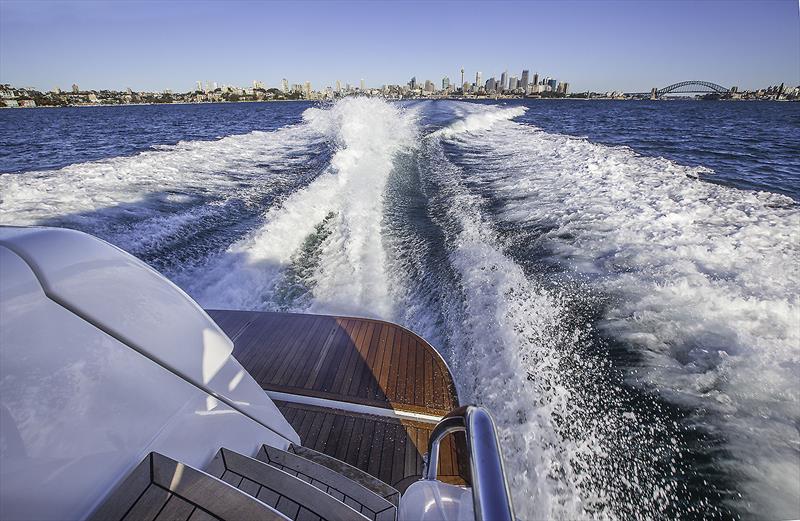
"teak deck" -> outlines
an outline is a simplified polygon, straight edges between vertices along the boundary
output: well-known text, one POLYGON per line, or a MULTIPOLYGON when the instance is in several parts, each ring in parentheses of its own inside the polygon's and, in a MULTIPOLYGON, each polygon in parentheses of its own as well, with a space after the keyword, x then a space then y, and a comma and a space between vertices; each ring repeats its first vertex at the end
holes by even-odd
POLYGON ((452 378, 444 362, 430 345, 411 331, 394 324, 368 319, 282 313, 208 310, 209 314, 234 342, 234 355, 264 389, 405 411, 441 416, 458 407, 458 400, 452 378))
MULTIPOLYGON (((430 345, 414 333, 394 324, 368 319, 282 313, 208 310, 209 314, 234 342, 234 355, 265 390, 366 405, 400 411, 442 416, 460 405, 450 372, 441 358, 430 345)), ((298 433, 304 445, 344 461, 365 471, 402 491, 422 474, 422 456, 426 451, 433 423, 370 415, 305 404, 275 401, 298 433)), ((439 478, 446 482, 464 484, 459 475, 460 459, 449 435, 440 448, 439 478)))

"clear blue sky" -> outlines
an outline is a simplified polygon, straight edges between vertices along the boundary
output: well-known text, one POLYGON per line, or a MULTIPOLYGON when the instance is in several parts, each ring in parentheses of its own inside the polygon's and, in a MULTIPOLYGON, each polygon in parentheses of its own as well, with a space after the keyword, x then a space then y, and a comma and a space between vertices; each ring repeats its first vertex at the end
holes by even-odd
POLYGON ((784 82, 800 84, 800 19, 797 0, 682 1, 674 0, 494 2, 490 0, 447 2, 235 2, 213 1, 135 2, 0 1, 0 82, 49 90, 77 83, 84 89, 189 90, 199 80, 248 86, 256 78, 276 87, 284 76, 292 83, 311 81, 315 88, 333 85, 336 79, 357 85, 361 77, 370 86, 407 82, 412 75, 439 83, 445 74, 457 83, 462 64, 471 80, 478 69, 486 79, 507 69, 514 75, 524 68, 571 82, 572 90, 604 90, 644 91, 690 78, 749 88, 784 82))

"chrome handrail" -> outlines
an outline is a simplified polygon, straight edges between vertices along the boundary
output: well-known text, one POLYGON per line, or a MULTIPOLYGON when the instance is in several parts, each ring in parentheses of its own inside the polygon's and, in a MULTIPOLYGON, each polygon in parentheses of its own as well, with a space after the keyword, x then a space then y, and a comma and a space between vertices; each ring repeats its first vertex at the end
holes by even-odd
POLYGON ((452 411, 439 422, 430 435, 424 477, 428 480, 437 480, 439 445, 446 435, 464 431, 469 455, 474 511, 476 521, 514 520, 513 507, 507 482, 495 426, 490 414, 485 408, 477 406, 464 406, 452 411))

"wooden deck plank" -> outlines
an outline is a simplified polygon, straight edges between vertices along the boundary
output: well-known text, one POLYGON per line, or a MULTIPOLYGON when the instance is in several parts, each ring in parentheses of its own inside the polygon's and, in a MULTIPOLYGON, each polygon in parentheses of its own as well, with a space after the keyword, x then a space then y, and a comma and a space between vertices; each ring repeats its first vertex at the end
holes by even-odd
POLYGON ((350 381, 350 385, 344 390, 344 394, 349 395, 358 395, 360 385, 363 377, 369 378, 370 371, 367 360, 375 327, 374 322, 367 322, 363 337, 358 341, 356 346, 359 350, 361 357, 361 362, 356 368, 350 381))
MULTIPOLYGON (((255 331, 254 333, 263 338, 255 337, 246 345, 251 348, 257 344, 256 340, 262 340, 269 351, 263 350, 264 359, 259 361, 262 365, 261 369, 253 376, 258 380, 274 381, 275 373, 280 369, 280 364, 285 358, 287 354, 292 336, 298 328, 301 322, 300 320, 295 320, 282 325, 280 321, 276 321, 274 327, 269 330, 255 331), (270 360, 272 363, 264 363, 264 360, 270 360)), ((235 344, 234 355, 236 355, 236 342, 235 344)))
POLYGON ((352 345, 346 356, 346 362, 341 366, 342 371, 337 376, 337 381, 332 390, 336 394, 347 394, 346 390, 349 389, 353 374, 357 368, 362 366, 358 363, 363 361, 362 356, 359 351, 359 341, 363 336, 367 327, 367 323, 360 321, 350 321, 352 326, 348 331, 352 345))
POLYGON ((307 376, 304 387, 310 389, 314 388, 317 379, 322 369, 324 361, 326 360, 328 353, 339 331, 338 325, 334 322, 331 324, 327 324, 329 331, 322 344, 322 347, 318 355, 318 358, 310 374, 307 376))
POLYGON ((373 439, 377 422, 369 421, 368 419, 363 422, 363 429, 358 448, 356 463, 356 467, 368 472, 370 454, 370 450, 373 444, 373 439))
POLYGON ((320 452, 324 452, 324 448, 328 441, 330 433, 333 427, 334 419, 335 421, 336 416, 332 414, 326 414, 317 438, 313 447, 310 447, 320 452))
POLYGON ((328 392, 332 386, 336 371, 337 365, 334 361, 341 356, 342 349, 341 348, 342 343, 346 342, 347 333, 342 326, 343 321, 337 319, 336 324, 336 331, 331 341, 331 344, 327 352, 324 360, 322 369, 313 386, 306 388, 310 390, 318 390, 328 392))
MULTIPOLYGON (((380 462, 376 470, 379 479, 387 483, 391 482, 393 459, 396 440, 395 425, 387 422, 385 423, 382 422, 382 428, 381 437, 379 438, 376 430, 376 438, 373 444, 380 456, 378 458, 380 462), (381 438, 383 442, 380 447, 376 447, 381 438)), ((373 454, 376 452, 374 449, 373 454)))
POLYGON ((316 360, 317 353, 320 349, 318 334, 320 328, 324 328, 324 319, 316 319, 311 322, 305 335, 298 335, 298 339, 293 346, 292 351, 292 357, 289 361, 285 376, 281 380, 283 384, 291 386, 296 386, 304 375, 304 371, 295 371, 294 366, 306 364, 311 360, 316 360))
POLYGON ((326 362, 328 369, 325 373, 322 385, 322 389, 336 395, 334 388, 341 373, 340 369, 346 364, 346 359, 352 348, 349 329, 352 327, 352 321, 345 319, 337 320, 340 329, 340 333, 337 337, 326 362))
POLYGON ((425 397, 424 404, 427 407, 435 408, 433 406, 433 358, 429 353, 425 353, 424 380, 424 393, 425 397))
POLYGON ((306 339, 312 336, 320 322, 318 319, 302 319, 297 321, 299 330, 296 330, 294 336, 287 344, 287 348, 279 368, 273 376, 275 383, 279 385, 287 385, 291 377, 296 375, 292 369, 297 365, 298 358, 301 364, 306 362, 308 350, 303 348, 306 343, 306 339))
POLYGON ((379 323, 375 323, 374 326, 373 336, 369 348, 366 364, 366 369, 370 371, 362 378, 361 388, 358 391, 357 396, 365 398, 371 397, 374 390, 375 379, 374 376, 374 368, 376 356, 380 344, 383 327, 383 324, 379 323))
POLYGON ((403 479, 404 475, 404 468, 407 440, 402 424, 396 424, 394 431, 395 439, 393 457, 390 470, 391 474, 390 483, 396 483, 403 479))
POLYGON ((397 388, 397 376, 399 365, 399 361, 400 353, 403 348, 402 342, 404 335, 402 331, 398 329, 395 331, 393 348, 392 348, 389 359, 389 364, 387 371, 386 384, 384 388, 387 396, 392 396, 399 403, 397 388))
POLYGON ((379 400, 382 390, 380 389, 378 381, 386 347, 387 338, 390 332, 390 328, 384 324, 382 325, 374 358, 371 365, 372 369, 372 377, 370 380, 370 384, 368 387, 368 399, 373 400, 379 400))
POLYGON ((407 369, 408 353, 410 350, 408 344, 401 350, 397 371, 396 400, 400 403, 409 403, 407 395, 407 369))

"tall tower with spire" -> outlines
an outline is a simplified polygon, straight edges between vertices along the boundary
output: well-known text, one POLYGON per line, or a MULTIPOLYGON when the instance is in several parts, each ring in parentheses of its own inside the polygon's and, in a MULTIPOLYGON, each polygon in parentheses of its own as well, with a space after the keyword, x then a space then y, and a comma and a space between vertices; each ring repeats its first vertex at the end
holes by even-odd
POLYGON ((462 86, 462 90, 463 90, 464 80, 464 71, 465 73, 463 66, 462 67, 460 70, 461 74, 461 81, 460 85, 462 86))

